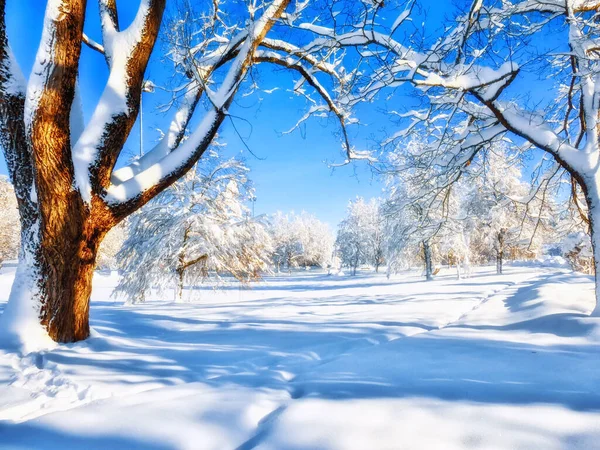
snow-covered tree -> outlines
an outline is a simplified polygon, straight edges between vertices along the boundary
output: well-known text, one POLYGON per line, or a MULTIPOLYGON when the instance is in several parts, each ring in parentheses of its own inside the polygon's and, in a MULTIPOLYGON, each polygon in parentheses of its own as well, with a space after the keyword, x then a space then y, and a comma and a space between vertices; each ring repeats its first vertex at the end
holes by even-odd
POLYGON ((497 274, 502 274, 504 259, 511 253, 516 256, 526 251, 535 254, 536 247, 540 248, 540 241, 547 225, 544 215, 546 210, 543 203, 541 211, 535 205, 540 203, 537 197, 529 198, 531 188, 521 178, 521 170, 518 158, 508 150, 507 145, 495 144, 478 155, 467 169, 463 178, 457 185, 460 195, 461 206, 458 220, 462 223, 463 235, 468 236, 470 251, 480 262, 496 259, 497 274))
POLYGON ((294 224, 295 221, 281 212, 277 212, 271 219, 270 230, 273 246, 273 251, 272 260, 277 272, 286 267, 288 271, 292 268, 298 266, 298 261, 302 256, 303 250, 298 228, 294 224))
POLYGON ((153 287, 163 288, 175 286, 177 299, 182 300, 185 283, 193 284, 210 277, 221 279, 225 276, 232 276, 241 281, 246 281, 257 278, 268 266, 270 248, 269 234, 259 220, 249 217, 249 211, 245 205, 252 193, 247 177, 248 169, 240 162, 234 159, 222 161, 215 151, 202 159, 197 167, 150 202, 130 219, 129 235, 118 255, 123 273, 116 291, 124 293, 133 303, 143 301, 146 293, 153 287))
POLYGON ((0 179, 0 207, 2 210, 0 217, 0 267, 6 259, 17 259, 19 248, 20 230, 18 209, 12 185, 3 175, 0 179))
POLYGON ((335 239, 328 225, 318 219, 314 215, 303 212, 296 218, 299 227, 303 251, 303 254, 299 262, 300 266, 309 267, 313 266, 325 268, 331 263, 335 239))
POLYGON ((593 255, 593 251, 589 234, 582 232, 570 234, 563 239, 561 243, 561 248, 562 254, 567 260, 573 269, 573 270, 589 274, 594 274, 593 255))
MULTIPOLYGON (((117 12, 117 0, 99 0, 100 40, 84 34, 84 25, 94 17, 86 16, 86 0, 47 0, 39 48, 28 80, 24 77, 11 50, 6 30, 5 12, 6 0, 0 0, 0 141, 15 190, 21 221, 20 263, 7 308, 2 317, 2 332, 11 343, 42 342, 48 337, 61 342, 77 341, 89 337, 89 301, 99 245, 110 229, 143 206, 192 169, 214 139, 250 69, 257 64, 272 65, 292 71, 303 80, 295 85, 298 95, 313 96, 309 115, 332 113, 342 126, 344 138, 350 114, 334 98, 346 89, 342 86, 352 81, 354 71, 341 69, 341 50, 304 46, 305 41, 321 37, 318 32, 298 26, 299 22, 317 20, 322 10, 307 7, 309 3, 286 0, 262 0, 240 3, 217 0, 197 4, 202 10, 175 22, 192 26, 194 31, 165 51, 173 57, 173 75, 182 83, 174 89, 173 117, 162 140, 140 159, 114 170, 138 115, 147 65, 162 27, 166 0, 141 0, 133 22, 122 28, 117 12), (81 102, 89 99, 78 87, 82 46, 105 60, 109 70, 105 88, 87 124, 83 119, 81 102)), ((351 24, 330 19, 336 28, 341 30, 351 24)), ((346 137, 342 146, 350 156, 352 150, 346 137)))
POLYGON ((374 266, 377 272, 379 268, 385 261, 384 256, 384 221, 380 209, 380 199, 372 199, 368 202, 359 197, 349 203, 346 217, 339 225, 335 244, 337 253, 343 266, 351 268, 354 276, 358 267, 363 264, 374 266))
MULTIPOLYGON (((384 7, 374 9, 371 19, 357 22, 355 30, 342 35, 320 27, 326 45, 332 48, 343 46, 362 49, 361 55, 377 68, 348 103, 374 97, 380 92, 404 92, 397 87, 405 82, 417 87, 423 95, 418 107, 401 115, 406 124, 392 137, 401 137, 411 133, 426 136, 431 156, 450 171, 459 172, 483 148, 496 139, 513 139, 525 151, 535 148, 547 153, 553 161, 542 180, 550 180, 559 168, 564 170, 582 190, 587 205, 594 253, 600 251, 600 105, 597 99, 600 88, 599 16, 600 2, 588 0, 473 0, 469 9, 459 14, 454 22, 433 39, 421 39, 412 46, 396 40, 405 15, 392 23, 385 19, 384 7)), ((596 270, 596 306, 592 315, 600 315, 600 270, 596 270)), ((600 257, 595 257, 596 268, 600 268, 600 257)), ((387 96, 387 105, 393 105, 393 98, 387 96)), ((306 24, 315 28, 321 24, 306 24)))
POLYGON ((403 264, 403 259, 409 254, 420 254, 425 267, 426 280, 433 280, 434 252, 442 236, 449 236, 444 228, 448 227, 450 218, 457 215, 457 203, 452 188, 457 179, 440 179, 438 169, 434 163, 430 161, 426 143, 421 139, 414 138, 396 147, 390 152, 386 166, 387 197, 382 209, 387 223, 386 245, 389 262, 388 271, 394 271, 403 264))
POLYGON ((295 267, 326 267, 330 264, 333 252, 334 239, 328 225, 320 221, 313 215, 303 212, 299 214, 285 214, 278 212, 271 218, 270 231, 273 244, 272 261, 277 272, 284 268, 290 270, 295 267))
POLYGON ((535 190, 521 179, 521 161, 517 150, 503 143, 494 143, 481 151, 459 170, 452 171, 430 159, 432 155, 430 144, 419 139, 412 139, 405 145, 400 146, 390 155, 388 169, 388 197, 384 210, 389 222, 388 249, 392 261, 405 256, 404 250, 421 242, 426 266, 426 274, 429 279, 432 263, 428 261, 433 245, 438 249, 440 260, 456 266, 460 277, 461 267, 468 272, 472 262, 480 263, 496 260, 498 273, 502 273, 504 257, 521 257, 528 254, 533 256, 541 247, 542 240, 552 231, 550 208, 553 203, 545 191, 535 190))

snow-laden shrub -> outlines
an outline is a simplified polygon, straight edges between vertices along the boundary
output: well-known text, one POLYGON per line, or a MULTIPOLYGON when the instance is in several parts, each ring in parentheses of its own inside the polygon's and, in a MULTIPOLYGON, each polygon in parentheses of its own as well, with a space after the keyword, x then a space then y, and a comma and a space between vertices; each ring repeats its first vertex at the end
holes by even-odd
POLYGON ((294 268, 301 267, 317 267, 328 268, 332 263, 333 245, 334 239, 328 225, 320 221, 314 216, 305 212, 298 214, 293 213, 287 214, 278 212, 270 218, 269 230, 273 245, 273 251, 271 258, 275 271, 279 272, 283 269, 290 271, 294 268))
POLYGON ((589 274, 594 274, 594 265, 593 250, 589 234, 582 232, 577 232, 569 235, 563 239, 561 247, 563 256, 566 258, 573 270, 589 274))
POLYGON ((234 278, 243 282, 259 278, 262 271, 266 270, 271 247, 270 237, 260 219, 253 218, 245 203, 254 196, 247 177, 248 168, 236 159, 222 160, 216 152, 212 152, 201 160, 197 167, 145 206, 130 218, 128 237, 117 257, 124 272, 115 292, 124 293, 131 302, 142 302, 150 288, 164 289, 176 287, 177 300, 182 300, 185 285, 195 285, 207 279, 218 281, 234 278))

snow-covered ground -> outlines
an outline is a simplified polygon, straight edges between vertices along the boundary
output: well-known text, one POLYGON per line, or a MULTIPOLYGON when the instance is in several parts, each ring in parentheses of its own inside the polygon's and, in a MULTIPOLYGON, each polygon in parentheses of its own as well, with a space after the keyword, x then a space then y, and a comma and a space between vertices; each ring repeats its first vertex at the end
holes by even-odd
MULTIPOLYGON (((109 298, 117 278, 97 274, 91 313, 94 336, 87 341, 24 357, 0 352, 0 448, 297 449, 526 449, 600 448, 600 319, 586 317, 593 304, 592 279, 562 270, 531 267, 508 267, 504 276, 495 276, 490 268, 479 269, 472 277, 458 281, 451 272, 428 284, 412 272, 387 280, 382 274, 340 277, 311 273, 273 277, 249 290, 231 286, 221 292, 201 291, 198 301, 186 305, 154 301, 141 306, 126 306, 109 298)), ((0 275, 0 310, 4 308, 13 273, 6 269, 0 275)))

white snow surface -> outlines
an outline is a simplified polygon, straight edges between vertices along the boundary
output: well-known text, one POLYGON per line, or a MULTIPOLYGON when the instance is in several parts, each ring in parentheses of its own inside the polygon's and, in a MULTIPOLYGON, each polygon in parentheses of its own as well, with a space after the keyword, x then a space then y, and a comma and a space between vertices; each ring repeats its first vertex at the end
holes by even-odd
MULTIPOLYGON (((12 449, 34 448, 263 449, 596 449, 600 440, 600 319, 587 316, 594 306, 592 278, 557 268, 512 266, 498 277, 491 267, 477 269, 471 278, 456 280, 453 271, 446 269, 432 282, 421 281, 420 273, 408 272, 386 279, 385 275, 330 276, 316 272, 270 277, 250 290, 232 284, 218 292, 205 287, 188 290, 194 301, 178 305, 156 298, 141 306, 126 306, 110 297, 119 275, 96 274, 91 312, 93 335, 88 341, 21 356, 0 350, 0 447, 12 449)), ((4 308, 14 269, 6 268, 0 274, 0 311, 4 308)))
POLYGON ((11 302, 6 307, 2 306, 3 313, 0 317, 0 348, 11 349, 18 349, 23 353, 28 353, 46 350, 54 348, 56 344, 48 335, 39 320, 40 308, 37 300, 33 269, 28 271, 25 265, 21 265, 14 273, 4 273, 0 274, 0 284, 6 296, 11 295, 11 302))

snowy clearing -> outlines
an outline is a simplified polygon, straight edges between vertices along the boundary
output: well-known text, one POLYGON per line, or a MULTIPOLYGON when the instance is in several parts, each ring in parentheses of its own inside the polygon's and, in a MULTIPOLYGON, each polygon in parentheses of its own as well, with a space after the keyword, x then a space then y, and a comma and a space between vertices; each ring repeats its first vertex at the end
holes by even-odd
MULTIPOLYGON (((87 341, 21 357, 0 352, 0 440, 2 448, 297 449, 434 449, 595 448, 600 440, 600 318, 586 317, 595 304, 592 278, 557 269, 509 266, 503 276, 494 275, 492 267, 479 269, 472 277, 458 281, 450 270, 428 284, 415 272, 388 279, 383 275, 361 274, 355 277, 329 276, 313 272, 269 278, 249 291, 232 285, 219 292, 204 290, 195 303, 177 304, 155 301, 139 306, 125 306, 109 297, 119 278, 96 273, 91 316, 94 335, 87 341)), ((14 274, 11 268, 0 273, 3 310, 14 274)))

